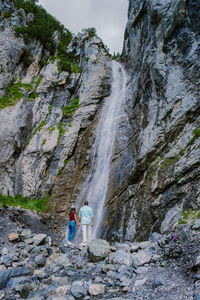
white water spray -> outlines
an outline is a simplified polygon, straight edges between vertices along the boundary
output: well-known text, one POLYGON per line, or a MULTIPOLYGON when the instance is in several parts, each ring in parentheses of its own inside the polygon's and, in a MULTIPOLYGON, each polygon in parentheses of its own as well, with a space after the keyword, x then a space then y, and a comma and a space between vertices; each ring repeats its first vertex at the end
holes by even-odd
MULTIPOLYGON (((105 99, 105 103, 103 107, 98 125, 96 131, 96 136, 92 151, 92 160, 91 169, 87 178, 83 185, 83 187, 79 197, 76 202, 77 206, 85 200, 89 201, 89 206, 93 208, 94 214, 94 226, 92 230, 92 237, 96 239, 103 217, 104 206, 106 201, 110 169, 115 140, 118 127, 118 123, 121 115, 123 115, 123 105, 125 101, 126 84, 127 80, 126 74, 122 66, 117 62, 113 61, 112 66, 112 71, 113 75, 112 84, 111 95, 105 99)), ((76 238, 78 241, 79 233, 76 238)))

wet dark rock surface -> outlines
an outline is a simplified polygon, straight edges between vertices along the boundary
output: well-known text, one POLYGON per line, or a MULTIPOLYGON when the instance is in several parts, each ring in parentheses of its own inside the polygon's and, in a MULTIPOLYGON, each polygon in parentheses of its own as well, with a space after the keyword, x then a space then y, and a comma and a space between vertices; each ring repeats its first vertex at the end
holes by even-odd
POLYGON ((44 233, 38 234, 27 228, 20 230, 17 226, 8 236, 18 235, 18 239, 9 240, 1 247, 0 256, 0 299, 12 300, 17 299, 47 300, 102 299, 134 299, 191 300, 198 299, 200 291, 200 234, 199 230, 193 230, 187 225, 178 225, 175 232, 165 235, 154 234, 153 239, 139 243, 135 242, 113 243, 109 246, 104 240, 93 240, 89 247, 73 246, 67 246, 60 244, 52 243, 51 238, 44 233), (89 248, 94 249, 92 260, 89 248), (93 262, 95 254, 98 258, 98 262, 93 262), (102 251, 96 251, 98 247, 102 251))
POLYGON ((129 76, 127 90, 126 115, 121 117, 120 126, 117 137, 115 153, 111 170, 107 206, 102 233, 106 239, 144 240, 149 238, 149 234, 153 231, 164 233, 166 228, 177 222, 182 210, 195 209, 200 209, 199 187, 200 180, 200 121, 199 117, 200 107, 199 95, 200 69, 200 34, 199 30, 200 24, 200 10, 199 1, 173 0, 166 1, 136 0, 129 1, 128 20, 125 32, 123 52, 121 58, 126 67, 129 76))

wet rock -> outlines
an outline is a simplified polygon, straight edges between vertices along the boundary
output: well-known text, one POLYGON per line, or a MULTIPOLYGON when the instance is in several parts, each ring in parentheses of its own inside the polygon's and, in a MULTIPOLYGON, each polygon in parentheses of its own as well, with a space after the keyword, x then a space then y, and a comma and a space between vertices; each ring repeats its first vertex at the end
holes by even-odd
POLYGON ((88 292, 89 290, 89 294, 94 296, 103 295, 105 292, 105 285, 101 284, 91 284, 90 286, 89 284, 88 292))
POLYGON ((110 249, 110 245, 107 241, 99 239, 96 239, 89 243, 88 248, 88 252, 90 257, 93 262, 96 262, 105 259, 109 254, 111 250, 110 249))

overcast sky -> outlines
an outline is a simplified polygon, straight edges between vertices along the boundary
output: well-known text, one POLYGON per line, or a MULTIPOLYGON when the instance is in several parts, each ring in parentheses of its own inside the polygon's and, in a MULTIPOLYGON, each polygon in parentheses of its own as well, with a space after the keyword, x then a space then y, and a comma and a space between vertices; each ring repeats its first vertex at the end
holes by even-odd
POLYGON ((82 28, 94 27, 97 29, 97 33, 103 40, 104 44, 106 44, 110 50, 111 54, 115 51, 121 53, 123 44, 123 38, 125 27, 127 20, 128 0, 40 0, 39 2, 47 11, 53 15, 73 33, 80 32, 82 28))

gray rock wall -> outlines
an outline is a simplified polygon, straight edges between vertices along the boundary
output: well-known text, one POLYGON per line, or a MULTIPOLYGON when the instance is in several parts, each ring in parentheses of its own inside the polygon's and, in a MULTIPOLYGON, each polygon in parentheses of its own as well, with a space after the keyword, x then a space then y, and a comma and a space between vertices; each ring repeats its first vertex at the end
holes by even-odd
POLYGON ((104 236, 139 240, 147 238, 151 230, 158 231, 162 228, 170 229, 170 224, 177 221, 182 209, 199 209, 200 205, 199 187, 200 153, 200 120, 199 116, 200 108, 199 86, 200 62, 200 7, 198 1, 172 0, 165 1, 159 0, 152 1, 144 0, 138 0, 129 2, 128 21, 126 28, 122 59, 125 64, 130 77, 127 93, 127 107, 128 119, 123 127, 124 135, 129 137, 127 145, 121 153, 117 143, 116 156, 113 162, 113 173, 112 182, 116 182, 114 187, 111 183, 110 195, 107 205, 107 218, 104 222, 104 236))
MULTIPOLYGON (((56 59, 52 59, 49 54, 45 52, 47 63, 43 68, 41 62, 43 45, 36 41, 32 41, 28 44, 24 43, 23 38, 17 38, 12 29, 14 17, 19 15, 12 5, 12 1, 0 2, 1 13, 9 12, 11 16, 0 20, 1 24, 0 39, 0 57, 1 65, 0 80, 0 96, 4 96, 12 84, 20 82, 21 86, 22 97, 9 106, 0 110, 0 188, 0 193, 11 195, 21 194, 32 198, 44 196, 50 193, 57 179, 74 153, 78 142, 84 137, 84 133, 93 120, 101 104, 102 99, 110 93, 111 75, 111 60, 101 40, 97 36, 89 37, 87 31, 74 37, 68 49, 76 55, 79 61, 80 73, 59 72, 56 59), (79 98, 79 106, 71 116, 64 116, 63 107, 70 106, 75 98, 79 98), (31 85, 30 91, 25 88, 27 84, 31 85), (36 95, 34 99, 30 97, 32 92, 36 95)), ((53 209, 65 211, 68 204, 63 205, 62 200, 58 205, 54 196, 51 201, 53 209)), ((22 9, 20 23, 25 24, 28 17, 22 9)))

